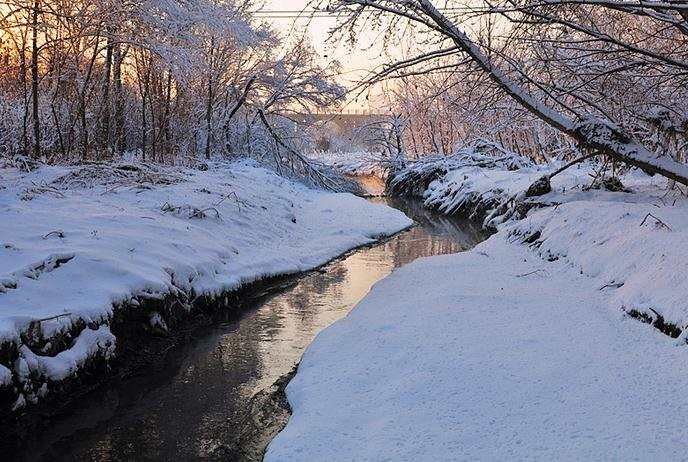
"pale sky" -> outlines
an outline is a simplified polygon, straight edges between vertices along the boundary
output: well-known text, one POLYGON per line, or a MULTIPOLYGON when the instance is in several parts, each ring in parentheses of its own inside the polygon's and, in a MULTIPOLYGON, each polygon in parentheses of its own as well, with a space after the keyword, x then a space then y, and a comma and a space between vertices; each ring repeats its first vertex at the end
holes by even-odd
MULTIPOLYGON (((369 47, 370 44, 375 42, 373 35, 364 38, 361 44, 353 49, 347 44, 336 46, 326 42, 329 29, 336 24, 336 18, 309 18, 305 14, 303 19, 282 18, 268 19, 280 30, 287 33, 294 28, 298 31, 307 26, 313 44, 324 60, 339 60, 342 65, 343 74, 339 83, 346 85, 357 80, 373 67, 386 62, 381 56, 382 50, 380 46, 369 47)), ((306 7, 308 0, 267 0, 265 10, 301 10, 306 7)), ((346 108, 353 109, 368 109, 368 104, 363 95, 358 101, 351 101, 346 108)), ((377 109, 375 102, 371 102, 370 109, 377 109)))

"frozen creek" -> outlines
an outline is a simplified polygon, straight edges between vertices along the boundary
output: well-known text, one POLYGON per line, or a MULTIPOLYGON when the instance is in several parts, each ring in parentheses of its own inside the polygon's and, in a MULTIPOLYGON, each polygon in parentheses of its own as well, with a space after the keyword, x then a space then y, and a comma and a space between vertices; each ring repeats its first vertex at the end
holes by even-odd
POLYGON ((391 202, 420 224, 377 246, 359 250, 314 272, 294 280, 270 295, 259 298, 239 315, 232 315, 195 334, 190 341, 169 351, 161 363, 137 376, 100 389, 89 395, 64 415, 58 416, 36 440, 24 442, 24 459, 31 460, 158 460, 232 459, 232 449, 229 445, 246 416, 251 398, 289 372, 318 332, 344 316, 365 296, 371 286, 395 269, 421 257, 459 252, 470 249, 484 237, 472 224, 427 212, 419 204, 391 202))

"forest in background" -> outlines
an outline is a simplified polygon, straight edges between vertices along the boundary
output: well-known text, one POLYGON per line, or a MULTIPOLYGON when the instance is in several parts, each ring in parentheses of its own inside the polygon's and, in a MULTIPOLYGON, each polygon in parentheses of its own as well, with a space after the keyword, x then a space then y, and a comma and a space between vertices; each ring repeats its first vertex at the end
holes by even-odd
MULTIPOLYGON (((255 14, 264 6, 255 0, 157 0, 135 1, 89 0, 3 0, 0 4, 0 156, 11 158, 18 155, 50 162, 100 161, 126 157, 169 164, 193 164, 201 159, 247 155, 311 173, 303 152, 313 149, 313 136, 306 136, 304 114, 332 106, 373 85, 385 85, 382 111, 393 115, 366 128, 363 137, 379 141, 379 151, 402 158, 416 158, 430 154, 450 155, 466 145, 497 155, 513 153, 541 162, 591 155, 663 175, 680 183, 688 183, 684 152, 688 137, 686 78, 688 67, 688 7, 684 2, 571 0, 476 2, 451 1, 436 5, 429 0, 339 0, 311 2, 311 8, 335 18, 330 39, 355 43, 365 34, 374 33, 389 56, 388 64, 375 69, 353 89, 341 86, 339 63, 324 64, 304 35, 286 37, 255 14)), ((351 140, 338 141, 339 149, 346 149, 351 140)))
POLYGON ((341 19, 334 31, 341 39, 355 42, 364 31, 375 30, 390 50, 403 44, 404 57, 373 71, 362 85, 391 81, 385 93, 403 135, 403 151, 415 158, 428 153, 451 154, 460 146, 488 146, 498 153, 507 150, 542 162, 552 158, 572 158, 593 153, 618 163, 639 167, 651 173, 660 173, 685 183, 685 148, 688 141, 687 73, 688 69, 688 3, 680 1, 590 0, 543 0, 457 1, 331 0, 317 3, 341 19), (656 158, 672 168, 658 172, 656 158))
POLYGON ((239 153, 262 157, 275 155, 281 145, 304 143, 302 137, 294 136, 299 129, 291 114, 307 112, 312 108, 332 105, 344 95, 344 89, 333 80, 338 64, 323 66, 306 38, 285 37, 252 13, 261 6, 252 0, 139 0, 4 0, 0 2, 0 155, 9 158, 19 155, 54 162, 119 160, 125 155, 146 161, 190 164, 213 155, 234 156, 239 153))

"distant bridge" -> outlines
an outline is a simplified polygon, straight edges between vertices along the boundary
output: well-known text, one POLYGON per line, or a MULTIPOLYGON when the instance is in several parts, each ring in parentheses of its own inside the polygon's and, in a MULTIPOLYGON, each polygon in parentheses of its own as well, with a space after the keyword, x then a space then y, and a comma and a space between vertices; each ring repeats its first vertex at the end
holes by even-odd
POLYGON ((306 123, 314 124, 318 128, 317 143, 318 149, 327 150, 335 146, 344 144, 352 147, 367 148, 371 148, 370 141, 366 139, 359 130, 375 122, 384 120, 390 115, 366 110, 348 110, 338 113, 324 113, 306 114, 297 116, 297 120, 306 123))
POLYGON ((324 129, 328 129, 340 135, 350 135, 355 130, 373 122, 384 120, 388 114, 359 110, 352 110, 339 113, 319 113, 300 116, 301 121, 321 124, 324 129))

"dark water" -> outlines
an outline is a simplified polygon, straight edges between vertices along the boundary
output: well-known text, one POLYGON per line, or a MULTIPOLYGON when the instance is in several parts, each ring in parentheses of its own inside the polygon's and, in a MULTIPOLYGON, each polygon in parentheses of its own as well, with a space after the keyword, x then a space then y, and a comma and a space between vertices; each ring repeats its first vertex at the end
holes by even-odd
POLYGON ((471 224, 438 216, 413 203, 389 203, 403 210, 420 225, 376 247, 359 251, 299 280, 276 295, 257 302, 237 319, 220 322, 169 353, 164 361, 145 373, 89 395, 67 415, 54 422, 33 442, 27 442, 25 457, 31 460, 192 460, 221 458, 226 443, 231 440, 252 396, 289 372, 318 332, 347 314, 375 283, 398 267, 420 257, 457 252, 471 248, 484 237, 471 224))

